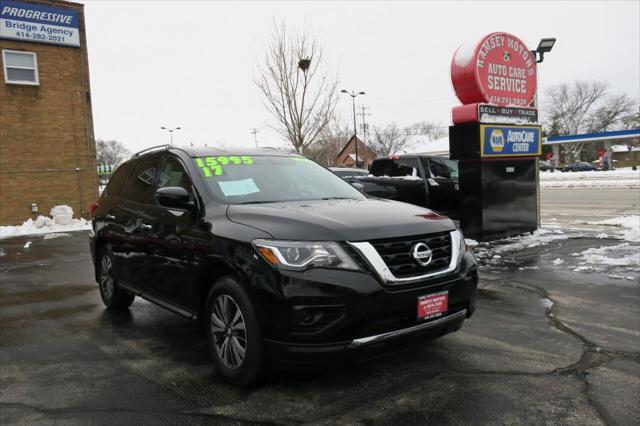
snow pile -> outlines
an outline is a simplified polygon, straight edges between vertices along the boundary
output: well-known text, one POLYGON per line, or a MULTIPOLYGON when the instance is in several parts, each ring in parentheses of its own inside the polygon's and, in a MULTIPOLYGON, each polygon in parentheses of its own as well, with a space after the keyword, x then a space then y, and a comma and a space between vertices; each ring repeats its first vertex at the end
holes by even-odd
POLYGON ((398 176, 392 176, 384 175, 380 176, 368 175, 365 177, 368 179, 386 179, 407 180, 414 180, 421 181, 422 179, 421 177, 412 175, 398 176))
POLYGON ((62 205, 51 209, 51 217, 39 216, 34 220, 30 218, 25 221, 22 225, 12 226, 0 226, 0 239, 26 235, 33 235, 72 231, 87 230, 91 229, 91 223, 84 219, 73 219, 73 211, 71 207, 62 205))
POLYGON ((633 170, 630 168, 615 169, 617 170, 601 171, 571 172, 540 172, 540 184, 541 188, 635 188, 640 188, 640 170, 633 170))
POLYGON ((560 230, 552 230, 540 228, 532 234, 523 236, 506 239, 500 241, 501 245, 495 247, 494 252, 497 253, 504 253, 516 251, 528 248, 532 248, 546 245, 554 241, 569 239, 569 236, 560 230))
POLYGON ((640 215, 630 215, 628 216, 624 216, 598 221, 582 222, 589 225, 602 225, 623 228, 621 231, 616 234, 617 237, 630 242, 640 242, 640 215))
POLYGON ((588 270, 587 265, 604 266, 619 266, 640 267, 640 253, 637 246, 626 243, 612 246, 602 246, 598 248, 591 248, 586 250, 581 253, 580 266, 574 270, 588 270))
POLYGON ((53 222, 57 225, 63 225, 63 226, 71 224, 73 219, 73 209, 69 206, 64 205, 60 205, 52 208, 49 215, 53 218, 53 222))
POLYGON ((539 246, 544 246, 554 241, 565 240, 571 236, 558 229, 553 230, 542 228, 537 230, 532 234, 488 242, 479 242, 469 239, 465 239, 466 245, 473 249, 474 256, 484 262, 488 262, 492 264, 501 264, 505 254, 539 246))

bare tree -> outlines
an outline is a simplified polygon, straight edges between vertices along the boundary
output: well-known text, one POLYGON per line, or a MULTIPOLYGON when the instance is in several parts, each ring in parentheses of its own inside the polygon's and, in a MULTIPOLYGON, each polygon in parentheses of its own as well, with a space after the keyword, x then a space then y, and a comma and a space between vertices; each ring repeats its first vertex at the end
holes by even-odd
POLYGON ((325 166, 334 166, 338 155, 351 136, 353 131, 349 124, 343 117, 334 116, 329 123, 323 130, 317 140, 306 148, 303 153, 307 157, 325 166))
POLYGON ((96 139, 96 155, 97 163, 101 164, 117 166, 126 159, 131 156, 131 152, 120 142, 114 140, 104 141, 106 140, 96 139))
MULTIPOLYGON (((549 101, 543 110, 545 130, 549 136, 602 132, 617 129, 624 127, 624 118, 633 112, 635 104, 627 95, 609 95, 607 83, 595 81, 588 82, 578 81, 571 85, 564 84, 551 88, 548 93, 549 101)), ((579 161, 581 153, 584 147, 583 143, 561 145, 571 162, 579 161)))
POLYGON ((375 153, 382 156, 393 154, 403 149, 407 144, 409 135, 411 134, 411 128, 401 128, 394 122, 382 128, 376 126, 373 130, 373 136, 369 142, 370 149, 375 153))
POLYGON ((337 78, 323 69, 324 61, 323 52, 318 40, 302 30, 290 34, 285 21, 274 22, 274 31, 263 62, 254 81, 264 96, 265 106, 275 119, 275 123, 270 126, 292 145, 298 154, 317 140, 333 115, 338 97, 337 88, 337 78))
POLYGON ((425 135, 432 141, 440 139, 448 135, 448 128, 440 123, 434 123, 426 121, 421 121, 409 126, 409 130, 411 134, 420 135, 425 135))

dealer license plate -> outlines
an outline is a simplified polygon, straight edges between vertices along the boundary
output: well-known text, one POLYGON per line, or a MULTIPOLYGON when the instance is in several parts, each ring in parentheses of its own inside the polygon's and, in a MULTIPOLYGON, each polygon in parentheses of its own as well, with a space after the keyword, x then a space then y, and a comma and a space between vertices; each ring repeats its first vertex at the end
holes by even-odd
POLYGON ((419 296, 417 302, 417 316, 418 320, 426 320, 440 316, 448 310, 448 291, 442 291, 429 295, 419 296))

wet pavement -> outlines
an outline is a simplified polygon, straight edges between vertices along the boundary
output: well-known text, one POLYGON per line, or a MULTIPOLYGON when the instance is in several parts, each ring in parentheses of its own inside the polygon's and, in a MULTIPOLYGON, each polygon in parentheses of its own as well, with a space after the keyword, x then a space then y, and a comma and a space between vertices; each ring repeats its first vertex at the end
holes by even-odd
POLYGON ((86 232, 79 232, 48 239, 38 236, 0 240, 0 424, 201 424, 257 422, 267 423, 496 424, 637 424, 640 414, 640 270, 638 265, 599 266, 582 253, 588 249, 603 247, 609 258, 622 258, 639 249, 638 244, 624 245, 621 241, 576 233, 563 235, 561 231, 548 231, 544 240, 521 243, 518 250, 510 250, 508 242, 474 247, 482 263, 478 310, 459 332, 383 359, 319 374, 276 373, 261 385, 251 389, 237 389, 219 380, 195 324, 138 298, 128 312, 111 312, 104 310, 93 277, 86 232))

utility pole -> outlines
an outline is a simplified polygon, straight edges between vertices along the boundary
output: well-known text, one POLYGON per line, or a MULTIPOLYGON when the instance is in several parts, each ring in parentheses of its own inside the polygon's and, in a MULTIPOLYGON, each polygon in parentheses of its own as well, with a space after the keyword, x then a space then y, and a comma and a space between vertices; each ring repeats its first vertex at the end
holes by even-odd
POLYGON ((354 134, 355 152, 355 165, 357 169, 359 167, 358 162, 358 155, 357 134, 356 115, 355 102, 355 98, 359 95, 365 95, 364 91, 357 92, 353 90, 350 92, 342 88, 341 93, 347 94, 352 97, 353 115, 354 134))
POLYGON ((257 128, 252 128, 252 131, 250 133, 254 135, 254 140, 256 148, 258 148, 257 133, 258 135, 259 131, 257 128))
POLYGON ((360 108, 361 112, 358 114, 362 117, 361 122, 363 133, 363 142, 366 146, 367 141, 367 137, 368 129, 366 121, 366 116, 370 116, 371 114, 367 112, 365 112, 371 108, 361 105, 360 108))

